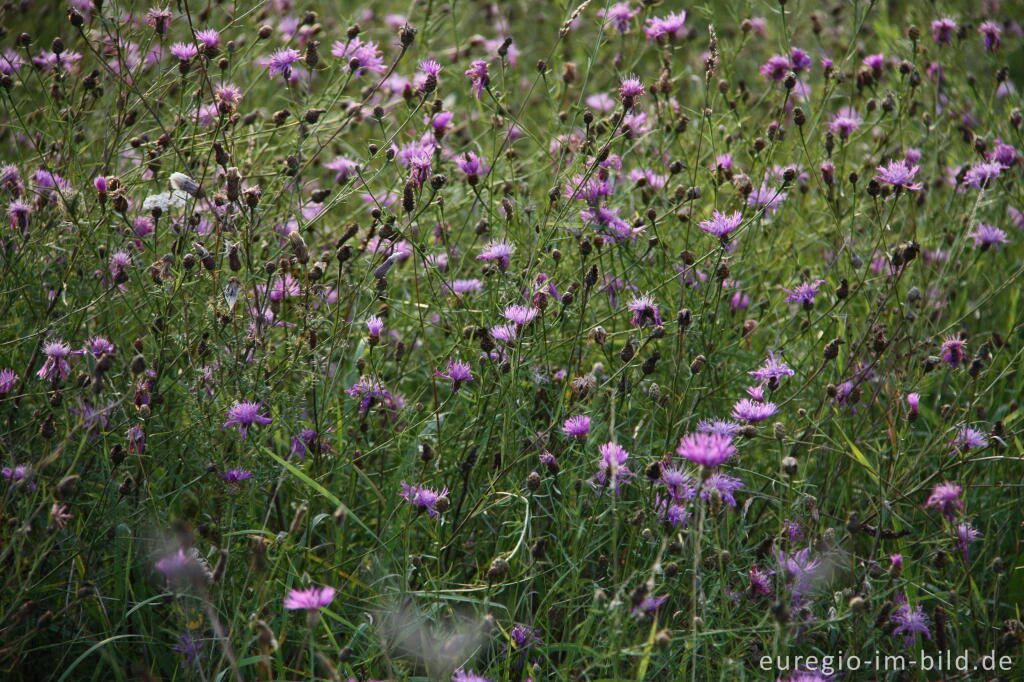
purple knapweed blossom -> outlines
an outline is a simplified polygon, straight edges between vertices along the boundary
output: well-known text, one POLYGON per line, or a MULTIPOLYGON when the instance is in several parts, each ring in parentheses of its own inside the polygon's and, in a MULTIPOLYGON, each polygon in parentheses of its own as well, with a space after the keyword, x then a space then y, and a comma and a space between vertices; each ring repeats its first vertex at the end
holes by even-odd
POLYGON ((853 107, 843 107, 837 111, 829 124, 829 130, 839 135, 841 139, 847 139, 851 133, 859 130, 862 119, 861 115, 853 107))
POLYGON ((253 478, 253 473, 248 470, 237 468, 223 472, 218 477, 230 485, 236 487, 243 481, 253 478))
POLYGON ((630 321, 631 325, 642 327, 650 325, 655 325, 659 326, 663 324, 658 308, 651 293, 634 297, 626 306, 632 313, 630 321))
POLYGON ((748 587, 750 595, 761 596, 770 596, 772 592, 770 576, 774 575, 775 571, 766 571, 754 565, 748 572, 748 587))
POLYGON ((748 371, 748 374, 763 381, 768 382, 777 381, 786 376, 794 376, 796 372, 784 362, 776 357, 774 353, 770 351, 763 365, 757 370, 748 371))
POLYGON ((733 493, 745 487, 741 479, 735 477, 726 475, 719 472, 714 472, 703 481, 700 494, 701 499, 707 500, 715 495, 730 506, 736 507, 737 503, 733 493))
MULTIPOLYGON (((830 682, 834 679, 832 676, 823 674, 823 673, 811 670, 807 671, 797 670, 787 677, 784 682, 830 682)), ((777 678, 777 682, 782 682, 782 681, 777 678)))
POLYGON ((984 535, 967 522, 961 522, 956 526, 957 546, 961 552, 962 557, 965 562, 969 561, 969 546, 984 535))
POLYGON ((17 465, 13 467, 4 467, 0 468, 0 476, 11 481, 15 484, 25 482, 22 484, 30 490, 34 490, 37 486, 36 482, 31 478, 32 474, 32 468, 28 465, 17 465))
POLYGON ((986 21, 978 26, 978 33, 982 36, 984 46, 986 51, 993 52, 997 51, 1001 43, 1002 28, 996 22, 990 21, 986 21))
POLYGON ((732 413, 732 417, 738 420, 745 421, 752 423, 764 420, 773 416, 777 411, 777 406, 771 402, 759 402, 748 399, 741 399, 734 404, 732 413))
POLYGON ((663 41, 674 42, 682 37, 685 33, 685 23, 687 15, 686 11, 680 11, 671 13, 664 17, 652 17, 647 20, 644 28, 644 32, 649 41, 663 41))
POLYGON ((272 79, 280 73, 285 81, 290 81, 291 79, 294 64, 302 59, 302 54, 297 50, 290 48, 283 48, 273 53, 265 62, 268 72, 268 76, 272 79))
POLYGON ((792 69, 792 64, 787 56, 777 54, 770 57, 758 70, 764 78, 769 81, 780 82, 784 80, 786 76, 792 69))
POLYGON ((917 191, 922 188, 922 184, 913 182, 919 170, 919 166, 915 165, 911 165, 904 159, 890 160, 887 165, 877 167, 878 175, 874 176, 876 180, 887 183, 898 189, 903 189, 911 191, 917 191))
POLYGON ((942 360, 954 369, 960 366, 967 358, 966 350, 967 346, 967 341, 957 336, 945 337, 941 346, 942 360))
POLYGON ((801 283, 792 289, 782 289, 788 294, 785 300, 792 309, 800 305, 805 311, 812 308, 820 287, 826 280, 813 280, 815 281, 801 283))
POLYGON ((393 416, 404 406, 404 399, 399 395, 388 390, 380 380, 373 376, 363 375, 354 385, 345 391, 349 396, 360 400, 358 411, 364 415, 373 405, 380 405, 383 410, 393 416))
POLYGON ((965 425, 959 429, 951 444, 951 453, 965 452, 971 449, 982 448, 988 446, 988 440, 984 433, 971 427, 965 425))
POLYGON ((637 75, 631 74, 630 76, 623 78, 620 82, 619 92, 620 98, 626 109, 631 109, 636 100, 643 95, 645 91, 645 87, 643 83, 637 75))
POLYGON ((733 436, 739 433, 742 428, 742 425, 732 421, 726 420, 709 420, 705 419, 698 422, 696 431, 704 433, 718 434, 728 436, 733 436))
POLYGON ((595 483, 600 486, 610 485, 617 495, 620 491, 620 484, 626 482, 635 475, 629 468, 627 464, 629 453, 621 446, 613 442, 608 442, 599 447, 601 459, 598 465, 598 471, 594 477, 595 483))
POLYGON ((515 246, 509 242, 502 240, 495 240, 488 243, 477 257, 478 260, 492 261, 496 261, 502 270, 507 270, 510 264, 510 258, 515 250, 515 246))
POLYGON ((454 672, 452 678, 451 677, 452 682, 491 682, 490 679, 470 671, 459 669, 454 672))
POLYGON ((335 172, 335 183, 342 184, 346 182, 351 178, 357 176, 360 167, 358 163, 347 158, 339 156, 323 164, 324 168, 335 172))
POLYGON ((518 326, 524 326, 532 321, 538 315, 539 311, 536 307, 513 304, 506 307, 502 314, 503 317, 518 326))
POLYGON ((928 619, 921 606, 913 608, 907 603, 903 603, 892 613, 890 620, 897 625, 891 632, 892 636, 903 636, 905 645, 911 647, 915 644, 918 635, 923 635, 927 639, 931 640, 931 634, 928 625, 928 619))
POLYGON ((1005 166, 997 161, 985 161, 974 164, 964 175, 963 184, 976 189, 981 189, 987 187, 1006 170, 1005 166))
POLYGON ((972 239, 974 248, 985 251, 992 247, 998 247, 1004 244, 1008 243, 1008 237, 1006 232, 993 226, 979 223, 973 232, 966 236, 972 239))
POLYGON ((480 176, 484 175, 490 170, 477 155, 471 152, 467 152, 455 158, 456 164, 459 168, 466 176, 467 183, 472 186, 478 184, 480 176))
POLYGON ((197 669, 202 669, 203 651, 203 641, 197 638, 188 633, 183 633, 178 635, 176 644, 170 648, 182 657, 184 662, 185 667, 194 667, 197 669))
POLYGON ((668 599, 667 595, 657 596, 648 595, 633 607, 631 611, 631 615, 642 617, 651 615, 668 599))
POLYGON ((173 15, 171 11, 154 7, 147 11, 144 17, 145 23, 152 28, 157 33, 162 36, 166 35, 172 21, 173 15))
POLYGON ((788 193, 772 187, 766 184, 762 184, 759 188, 755 188, 747 197, 746 205, 757 208, 763 208, 765 216, 772 216, 776 212, 783 201, 788 197, 788 193))
POLYGON ((562 430, 567 436, 580 440, 584 440, 590 429, 591 421, 589 417, 585 415, 578 415, 567 418, 563 423, 562 430))
POLYGON ((785 552, 777 548, 772 550, 779 567, 778 573, 783 576, 794 601, 798 600, 809 592, 813 587, 822 565, 819 559, 811 557, 811 549, 807 548, 790 553, 785 552))
POLYGON ((692 499, 696 494, 696 490, 693 477, 689 473, 682 469, 674 467, 666 466, 663 463, 660 468, 661 477, 660 480, 664 484, 669 495, 674 501, 679 502, 692 499))
POLYGON ((368 337, 370 344, 374 345, 379 342, 380 336, 384 328, 384 322, 379 316, 371 316, 366 321, 366 325, 368 337))
POLYGON ((686 508, 684 504, 672 498, 664 498, 656 494, 654 501, 654 510, 662 521, 674 527, 686 527, 691 516, 690 512, 686 508))
POLYGON ((171 55, 183 62, 188 62, 190 61, 199 54, 199 49, 194 43, 174 43, 170 48, 171 55))
POLYGON ((964 510, 964 504, 961 498, 962 493, 962 489, 959 485, 946 481, 945 482, 935 485, 925 505, 925 509, 933 507, 940 512, 950 521, 954 520, 958 512, 964 510))
POLYGON ((222 427, 237 426, 242 440, 247 440, 249 427, 255 424, 269 424, 273 421, 270 417, 260 414, 262 404, 258 402, 236 401, 228 411, 226 420, 222 427))
POLYGON ((908 408, 908 417, 911 419, 915 419, 919 413, 920 393, 913 392, 906 394, 905 398, 908 408))
POLYGON ((4 368, 0 370, 0 395, 8 393, 14 389, 20 376, 13 370, 9 368, 4 368))
POLYGON ((699 225, 700 229, 714 236, 724 240, 729 234, 738 229, 742 222, 742 214, 737 211, 728 214, 717 211, 713 211, 712 218, 702 221, 699 225))
POLYGON ((57 379, 64 380, 70 373, 70 365, 67 359, 72 355, 78 354, 63 342, 58 340, 44 344, 43 350, 46 360, 37 373, 38 377, 46 381, 57 379))
POLYGON ((458 392, 462 384, 472 382, 474 378, 471 371, 471 366, 467 363, 461 361, 449 360, 446 371, 435 370, 434 376, 447 379, 452 382, 452 392, 453 394, 458 392))
POLYGON ((448 497, 449 491, 446 486, 439 492, 432 489, 409 484, 402 480, 401 484, 402 490, 398 495, 414 507, 419 507, 427 512, 431 518, 435 518, 448 509, 448 497))
POLYGON ((220 46, 221 42, 221 37, 219 32, 214 29, 203 29, 195 32, 196 41, 204 47, 204 51, 207 56, 215 56, 217 50, 220 46))
POLYGON ((484 60, 478 60, 473 61, 468 69, 464 73, 470 79, 472 90, 476 98, 479 99, 484 89, 488 87, 489 83, 489 70, 488 63, 484 60))
POLYGON ((358 79, 367 72, 382 74, 388 71, 377 43, 372 41, 363 42, 360 38, 356 37, 346 42, 335 41, 332 47, 331 54, 336 57, 345 61, 346 65, 352 72, 355 78, 358 79))
POLYGON ((634 9, 629 2, 618 2, 606 10, 602 9, 598 10, 598 16, 605 17, 609 25, 620 33, 624 34, 629 32, 631 21, 640 11, 639 9, 634 9))
POLYGON ((282 602, 286 610, 296 610, 317 611, 327 606, 333 601, 336 591, 334 587, 326 586, 319 587, 315 586, 305 589, 291 589, 282 602))
POLYGON ((683 458, 708 469, 713 469, 719 466, 737 452, 730 436, 713 433, 695 432, 682 437, 675 453, 683 458))
POLYGON ((946 45, 950 44, 952 37, 958 30, 958 26, 955 21, 947 17, 945 17, 932 21, 930 25, 932 38, 937 45, 946 45))

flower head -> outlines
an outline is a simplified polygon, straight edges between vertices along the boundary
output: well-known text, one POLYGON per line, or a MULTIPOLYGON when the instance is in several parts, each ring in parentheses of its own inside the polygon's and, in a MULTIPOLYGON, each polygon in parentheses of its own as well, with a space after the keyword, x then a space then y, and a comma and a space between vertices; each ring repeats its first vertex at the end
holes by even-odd
POLYGON ((697 432, 686 435, 682 438, 676 452, 679 456, 708 469, 713 469, 719 466, 736 453, 731 437, 715 433, 707 433, 697 432))
POLYGON ((589 417, 585 415, 578 415, 570 417, 563 422, 562 430, 567 436, 584 440, 590 429, 591 421, 589 417))
POLYGON ((476 60, 471 63, 470 68, 463 73, 470 79, 473 92, 476 98, 479 99, 483 90, 489 85, 489 72, 488 63, 484 60, 476 60))
POLYGON ((273 419, 259 413, 262 406, 259 402, 236 401, 227 414, 227 419, 221 427, 237 426, 242 440, 248 439, 248 428, 254 424, 268 424, 272 423, 273 419))
POLYGON ((663 324, 658 308, 651 294, 645 294, 635 297, 627 304, 627 308, 632 312, 630 323, 635 326, 640 326, 655 325, 659 326, 663 324))
POLYGON ((742 214, 737 211, 730 214, 723 213, 716 210, 713 213, 711 218, 703 221, 699 225, 700 229, 721 239, 726 238, 729 234, 737 229, 742 224, 742 214))
POLYGON ((403 480, 401 483, 402 491, 398 494, 413 507, 419 507, 426 511, 431 518, 435 518, 448 509, 449 504, 447 496, 449 492, 446 486, 440 492, 427 488, 408 484, 403 480))
POLYGON ((467 363, 449 359, 446 372, 435 371, 435 376, 448 379, 452 382, 452 393, 457 393, 462 384, 472 382, 474 378, 471 371, 471 366, 467 363))
POLYGON ((627 462, 630 453, 614 442, 609 442, 598 447, 601 458, 598 465, 598 471, 593 480, 600 486, 610 485, 617 495, 620 490, 620 484, 627 481, 636 474, 629 469, 627 462))
POLYGON ((777 406, 771 402, 759 402, 748 399, 743 399, 736 402, 733 407, 732 416, 736 419, 749 422, 758 422, 772 417, 777 411, 777 406))
POLYGON ((477 257, 478 260, 497 261, 501 270, 507 270, 510 264, 510 258, 515 250, 515 246, 509 242, 501 240, 496 240, 489 243, 477 257))
POLYGON ((268 69, 268 75, 271 79, 280 74, 285 81, 290 81, 294 64, 302 59, 302 54, 297 50, 290 48, 282 48, 271 55, 265 62, 268 69))
POLYGON ((314 586, 307 589, 291 589, 284 599, 284 608, 290 610, 296 610, 317 611, 328 605, 332 602, 336 592, 335 588, 328 586, 318 587, 314 586))
POLYGON ((874 176, 876 180, 887 183, 899 189, 904 189, 912 191, 920 190, 922 187, 921 183, 914 183, 913 181, 919 170, 919 166, 911 165, 904 159, 892 160, 886 165, 877 167, 878 175, 874 176))
POLYGON ((944 515, 947 519, 951 520, 955 519, 957 512, 964 510, 964 504, 961 498, 962 492, 962 487, 948 481, 935 485, 925 505, 925 508, 934 507, 944 515))
POLYGON ((928 619, 920 605, 913 609, 908 603, 904 603, 893 612, 890 619, 897 626, 891 630, 892 636, 903 636, 907 647, 913 646, 916 641, 917 635, 924 635, 926 639, 931 639, 931 634, 928 625, 928 619))

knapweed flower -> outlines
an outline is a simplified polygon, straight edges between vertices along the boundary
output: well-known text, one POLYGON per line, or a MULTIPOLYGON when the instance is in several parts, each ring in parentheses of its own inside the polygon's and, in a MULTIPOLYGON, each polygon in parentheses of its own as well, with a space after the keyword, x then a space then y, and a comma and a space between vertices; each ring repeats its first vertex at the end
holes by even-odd
POLYGON ((705 419, 698 422, 696 429, 697 432, 725 435, 730 437, 736 435, 743 428, 741 424, 727 420, 709 420, 705 419))
POLYGON ((52 341, 44 345, 43 352, 46 357, 44 364, 37 372, 38 377, 46 381, 51 381, 55 379, 65 379, 69 374, 71 369, 67 358, 74 354, 68 345, 61 341, 52 341))
POLYGON ((14 389, 20 376, 15 371, 9 368, 0 369, 0 394, 4 394, 8 393, 14 389))
POLYGON ((766 184, 762 184, 759 188, 755 188, 747 197, 747 205, 756 208, 763 208, 765 216, 772 216, 776 212, 783 201, 788 197, 788 193, 772 187, 766 184))
POLYGON ((336 592, 335 588, 328 586, 318 587, 314 586, 307 589, 291 589, 284 599, 284 608, 288 610, 296 610, 317 611, 329 605, 333 600, 336 592))
POLYGON ((294 64, 302 59, 302 55, 299 51, 289 48, 283 48, 273 53, 265 62, 268 71, 268 75, 271 79, 280 74, 285 81, 290 81, 294 64))
POLYGON ((908 417, 915 420, 919 412, 920 394, 915 392, 907 394, 905 397, 908 408, 908 417))
POLYGON ((748 571, 748 588, 751 595, 767 596, 772 594, 770 575, 774 575, 774 571, 766 571, 755 566, 748 571))
POLYGON ((491 682, 490 679, 472 672, 460 669, 455 671, 452 677, 452 682, 491 682))
POLYGON ((932 38, 937 45, 948 45, 951 41, 952 36, 957 32, 958 27, 955 21, 947 17, 932 21, 930 25, 932 38))
POLYGON ((965 425, 960 428, 957 433, 951 444, 951 452, 965 452, 971 449, 980 448, 985 448, 988 444, 988 440, 984 433, 971 427, 965 425))
POLYGON ((783 576, 793 599, 798 600, 805 595, 813 588, 821 567, 821 561, 812 557, 810 547, 792 553, 788 553, 776 548, 773 552, 779 567, 778 573, 783 576))
POLYGON ((359 79, 366 71, 382 74, 387 71, 379 46, 373 41, 364 42, 357 37, 345 42, 337 41, 333 44, 331 52, 333 56, 345 60, 347 66, 352 72, 355 78, 359 79))
POLYGON ((567 436, 581 440, 584 440, 590 429, 591 421, 589 417, 584 415, 571 416, 563 422, 562 430, 567 436))
POLYGON ((779 82, 783 81, 788 73, 792 70, 792 66, 788 57, 776 54, 770 57, 758 70, 764 78, 769 81, 779 82))
POLYGON ((966 350, 968 342, 956 336, 946 337, 941 346, 942 360, 947 363, 950 367, 955 368, 959 367, 967 358, 966 350))
POLYGON ((880 166, 876 169, 878 173, 875 177, 876 180, 889 184, 896 188, 916 191, 921 189, 922 184, 913 182, 919 170, 919 166, 911 165, 905 160, 901 159, 897 160, 891 160, 886 166, 880 166))
POLYGON ((684 30, 687 15, 686 11, 680 11, 671 13, 664 17, 652 17, 647 20, 644 30, 644 32, 648 39, 652 41, 666 41, 673 42, 680 38, 684 30))
POLYGON ((812 308, 820 287, 824 282, 824 280, 813 280, 815 281, 801 283, 792 289, 782 289, 788 294, 786 300, 790 307, 802 306, 806 311, 812 308))
POLYGON ((686 435, 682 438, 676 452, 679 456, 708 469, 713 469, 719 466, 737 452, 731 437, 719 434, 697 432, 686 435))
POLYGON ((149 9, 144 18, 146 24, 155 30, 155 32, 162 36, 167 34, 173 15, 169 10, 154 7, 149 9))
POLYGON ((242 440, 248 439, 248 428, 254 424, 269 424, 273 422, 272 418, 260 414, 261 403, 255 402, 238 401, 228 410, 226 422, 222 425, 222 429, 231 426, 237 426, 242 440))
POLYGON ((962 487, 948 481, 935 485, 925 505, 925 508, 934 507, 939 511, 948 519, 952 521, 956 516, 958 512, 964 510, 964 504, 961 498, 962 492, 962 487))
POLYGON ((326 169, 335 171, 335 183, 342 184, 346 182, 352 177, 358 176, 359 168, 359 164, 347 158, 339 156, 330 161, 323 164, 326 169))
POLYGON ((174 43, 169 50, 171 54, 182 62, 188 62, 198 55, 199 51, 198 47, 194 44, 190 43, 174 43))
POLYGON ((770 418, 777 412, 777 406, 771 402, 759 402, 748 399, 741 399, 734 404, 732 414, 733 418, 751 423, 761 421, 770 418))
POLYGON ((674 527, 686 527, 691 516, 690 512, 686 508, 684 504, 672 498, 664 498, 656 494, 654 502, 654 510, 662 521, 674 527))
POLYGON ((852 132, 859 130, 862 119, 857 110, 851 107, 843 107, 837 111, 829 124, 829 130, 839 135, 841 139, 847 139, 852 132))
POLYGON ((503 317, 518 326, 524 326, 532 321, 538 315, 539 311, 536 307, 514 304, 506 307, 502 314, 503 317))
POLYGON ((639 9, 635 9, 627 2, 619 2, 606 9, 598 10, 598 15, 607 19, 608 24, 623 34, 629 32, 631 20, 639 13, 639 9))
POLYGON ((973 240, 974 247, 979 249, 985 251, 992 247, 997 247, 1008 242, 1008 237, 1005 231, 990 225, 979 223, 973 232, 967 235, 973 240))
POLYGON ((478 260, 492 261, 496 261, 502 270, 507 270, 510 264, 510 258, 515 250, 515 246, 509 242, 502 240, 496 240, 490 242, 477 257, 478 260))
POLYGON ((743 482, 738 478, 726 475, 719 472, 714 472, 703 481, 700 494, 701 499, 706 500, 715 495, 730 506, 736 507, 737 503, 733 494, 744 487, 743 482))
POLYGON ((201 44, 205 55, 209 57, 216 56, 221 43, 221 37, 218 31, 214 29, 203 29, 195 32, 195 37, 197 42, 201 44))
POLYGON ((997 161, 986 161, 974 164, 964 175, 963 184, 976 189, 981 189, 987 187, 1007 168, 997 161))
POLYGON ((664 484, 669 495, 674 501, 678 502, 692 499, 696 494, 693 477, 687 472, 682 469, 673 467, 665 466, 663 463, 660 468, 661 482, 664 484))
POLYGON ((372 346, 379 342, 380 335, 384 328, 384 322, 379 316, 371 316, 366 321, 366 326, 369 339, 372 346))
POLYGON ((30 465, 17 465, 12 468, 8 467, 0 468, 0 476, 11 481, 15 484, 25 482, 22 484, 30 490, 34 490, 37 486, 36 482, 31 479, 32 471, 30 465))
POLYGON ((472 382, 474 378, 471 371, 471 366, 467 363, 453 360, 449 360, 446 371, 435 371, 434 375, 441 378, 449 379, 452 383, 452 393, 457 393, 462 384, 472 382))
POLYGON ((440 492, 427 488, 408 484, 404 481, 401 482, 402 491, 398 494, 413 507, 419 507, 428 512, 430 518, 435 518, 441 513, 447 511, 449 504, 448 497, 449 491, 447 487, 443 488, 440 492))
POLYGON ((476 98, 479 99, 483 90, 489 85, 489 70, 488 63, 484 60, 474 60, 469 67, 464 73, 470 79, 473 92, 476 98))
POLYGON ((766 382, 777 381, 783 377, 795 375, 795 371, 788 366, 785 362, 776 358, 774 352, 769 352, 768 356, 762 366, 756 370, 748 371, 748 374, 766 382))
POLYGON ((962 522, 957 525, 956 531, 957 537, 957 546, 961 551, 962 557, 965 562, 969 561, 969 545, 974 542, 983 535, 969 523, 962 522))
POLYGON ((621 80, 619 91, 620 97, 626 109, 631 109, 636 100, 644 94, 645 90, 645 86, 638 76, 634 74, 621 80))
POLYGON ((978 28, 978 33, 982 36, 985 49, 990 52, 997 51, 1001 43, 1002 28, 996 23, 992 21, 984 21, 978 28))
POLYGON ((176 551, 166 555, 154 563, 154 568, 163 575, 166 580, 179 584, 186 583, 191 583, 211 582, 214 577, 206 560, 195 547, 180 548, 176 551))
POLYGON ((627 308, 632 312, 630 323, 634 326, 640 326, 655 325, 659 326, 663 324, 658 308, 651 294, 645 294, 635 297, 627 304, 627 308))
POLYGON ((364 375, 351 387, 344 392, 350 396, 360 400, 359 409, 359 414, 365 414, 371 406, 378 405, 387 413, 394 417, 404 405, 404 400, 400 395, 391 393, 377 377, 364 375))
POLYGON ((243 481, 253 478, 253 472, 244 469, 236 468, 224 472, 219 475, 220 478, 231 486, 236 487, 243 481))
POLYGON ((477 155, 471 152, 466 152, 456 158, 456 164, 459 168, 466 176, 467 183, 472 186, 478 184, 480 176, 485 174, 490 170, 477 155))
POLYGON ((668 599, 667 595, 657 596, 648 595, 641 600, 632 608, 631 612, 634 616, 645 617, 654 613, 668 599))
POLYGON ((738 229, 742 222, 742 214, 737 211, 730 214, 723 213, 716 210, 713 213, 711 218, 703 221, 699 225, 700 229, 720 239, 725 239, 729 234, 738 229))
POLYGON ((630 453, 614 442, 609 442, 598 447, 601 458, 598 465, 598 471, 594 477, 595 483, 601 486, 610 485, 617 495, 620 490, 620 484, 627 481, 636 474, 629 469, 627 462, 630 453))
POLYGON ((905 645, 909 647, 913 646, 916 641, 918 635, 923 635, 927 639, 931 640, 931 634, 928 625, 928 619, 921 606, 913 608, 907 603, 903 603, 891 614, 891 621, 897 625, 891 632, 892 636, 903 636, 905 645))

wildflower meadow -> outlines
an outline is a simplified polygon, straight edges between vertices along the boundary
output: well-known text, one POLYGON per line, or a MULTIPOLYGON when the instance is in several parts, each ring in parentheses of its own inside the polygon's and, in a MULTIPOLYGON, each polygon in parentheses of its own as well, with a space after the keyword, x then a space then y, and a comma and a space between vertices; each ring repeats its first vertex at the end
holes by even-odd
POLYGON ((7 215, 0 242, 0 679, 37 681, 450 680, 454 682, 567 680, 768 681, 1024 680, 1024 462, 1021 443, 1024 348, 1024 113, 1024 1, 731 0, 727 1, 247 0, 7 0, 0 11, 0 200, 7 215))

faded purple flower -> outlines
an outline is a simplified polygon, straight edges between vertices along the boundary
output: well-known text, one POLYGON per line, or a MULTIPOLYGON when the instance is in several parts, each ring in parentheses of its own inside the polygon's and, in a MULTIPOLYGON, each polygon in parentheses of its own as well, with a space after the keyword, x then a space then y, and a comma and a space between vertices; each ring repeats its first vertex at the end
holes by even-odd
POLYGON ((259 402, 236 401, 227 414, 227 419, 221 427, 237 426, 242 440, 248 439, 248 428, 254 424, 268 424, 272 423, 273 419, 259 413, 262 406, 259 402))

